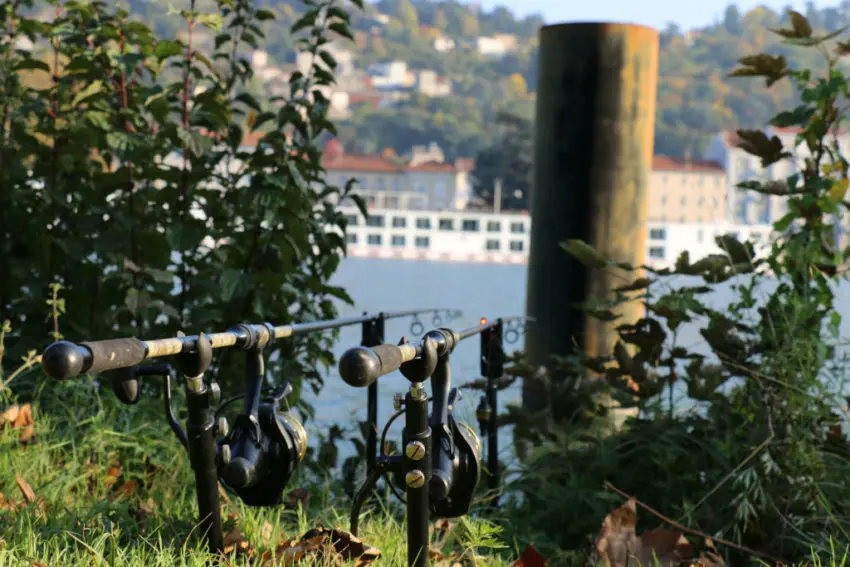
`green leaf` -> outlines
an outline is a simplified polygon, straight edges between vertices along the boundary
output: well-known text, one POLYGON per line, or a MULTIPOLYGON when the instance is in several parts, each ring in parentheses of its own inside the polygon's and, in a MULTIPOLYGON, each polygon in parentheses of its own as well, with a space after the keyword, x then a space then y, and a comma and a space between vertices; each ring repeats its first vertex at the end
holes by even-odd
POLYGON ((718 246, 728 254, 730 259, 733 264, 740 264, 749 263, 753 260, 751 251, 745 244, 741 242, 731 234, 716 236, 715 241, 718 246))
POLYGON ((294 35, 300 31, 314 25, 318 16, 318 11, 313 10, 306 13, 292 25, 290 29, 290 33, 294 35))
POLYGON ((196 17, 196 21, 202 25, 216 32, 220 31, 223 25, 223 15, 216 13, 208 13, 204 14, 200 14, 196 17))
POLYGON ((320 50, 318 54, 319 56, 330 69, 336 69, 338 63, 336 59, 334 58, 332 54, 324 50, 320 50))
POLYGON ((259 21, 263 21, 272 20, 276 19, 276 18, 273 12, 269 10, 262 9, 258 10, 254 13, 254 17, 259 21))
POLYGON ((161 61, 173 56, 179 55, 183 53, 184 48, 182 43, 174 40, 160 40, 157 44, 154 50, 155 56, 161 61))
POLYGON ((338 298, 350 305, 354 305, 354 301, 346 291, 344 288, 335 286, 327 286, 326 289, 327 293, 330 295, 338 298))
POLYGON ((342 8, 338 6, 330 6, 327 10, 327 18, 337 18, 345 22, 350 22, 350 14, 342 8))
POLYGON ((50 68, 48 64, 42 61, 37 60, 32 58, 26 58, 17 63, 13 68, 15 71, 36 70, 40 70, 45 72, 50 73, 50 68))
MULTIPOLYGON (((353 200, 357 207, 359 211, 363 216, 364 218, 368 218, 368 208, 366 202, 360 194, 352 193, 347 196, 353 200)), ((353 183, 350 180, 349 183, 353 183)))
POLYGON ((336 33, 341 36, 353 41, 354 37, 348 24, 341 22, 333 22, 328 25, 328 29, 336 33))
POLYGON ((800 105, 792 111, 779 112, 769 123, 773 126, 782 128, 787 127, 801 125, 805 124, 815 112, 816 109, 805 105, 800 105))
POLYGON ((247 92, 243 92, 238 95, 234 98, 234 101, 242 103, 259 113, 262 111, 262 107, 254 96, 247 92))
POLYGON ((220 293, 222 301, 230 301, 235 295, 239 287, 242 280, 243 274, 242 270, 231 268, 227 268, 222 271, 219 282, 221 292, 220 293))
POLYGON ((233 37, 229 34, 225 33, 226 34, 220 34, 216 36, 215 41, 215 49, 217 50, 221 48, 221 46, 231 41, 233 37))
POLYGON ((103 81, 97 80, 91 83, 81 91, 77 93, 72 102, 72 106, 75 107, 85 100, 98 94, 104 90, 103 81))
POLYGON ((598 269, 606 268, 610 263, 592 247, 586 243, 580 240, 569 240, 561 245, 562 248, 581 262, 585 266, 598 269))

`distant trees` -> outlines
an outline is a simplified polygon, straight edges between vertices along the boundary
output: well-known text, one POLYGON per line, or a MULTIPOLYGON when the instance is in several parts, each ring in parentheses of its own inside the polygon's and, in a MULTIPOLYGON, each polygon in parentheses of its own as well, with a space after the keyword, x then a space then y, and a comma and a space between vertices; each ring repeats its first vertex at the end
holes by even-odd
POLYGON ((531 120, 507 113, 500 113, 496 119, 502 130, 500 135, 489 145, 483 148, 475 157, 475 167, 472 173, 473 193, 491 206, 494 202, 496 181, 500 180, 502 185, 501 198, 501 208, 505 210, 527 209, 531 189, 533 132, 531 120))

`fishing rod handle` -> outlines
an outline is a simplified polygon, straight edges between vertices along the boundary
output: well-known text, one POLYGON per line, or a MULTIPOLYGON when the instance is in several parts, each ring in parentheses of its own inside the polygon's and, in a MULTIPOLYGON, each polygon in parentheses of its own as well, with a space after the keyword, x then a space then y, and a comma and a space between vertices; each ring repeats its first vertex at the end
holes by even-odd
POLYGON ((353 387, 365 387, 371 385, 380 377, 395 371, 399 369, 403 363, 411 361, 417 356, 418 348, 412 344, 397 345, 385 344, 372 347, 356 347, 348 350, 340 357, 339 366, 339 372, 344 382, 353 387))
POLYGON ((67 341, 59 341, 52 344, 46 349, 42 357, 41 364, 46 376, 57 379, 66 379, 76 377, 83 373, 89 373, 94 374, 139 364, 147 358, 147 350, 144 342, 135 338, 122 338, 88 342, 77 344, 67 341))

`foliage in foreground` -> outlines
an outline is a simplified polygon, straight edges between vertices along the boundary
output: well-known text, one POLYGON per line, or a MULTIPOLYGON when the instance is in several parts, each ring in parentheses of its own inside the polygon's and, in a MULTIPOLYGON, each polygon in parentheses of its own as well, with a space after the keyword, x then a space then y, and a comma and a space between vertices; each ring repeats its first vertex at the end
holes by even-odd
MULTIPOLYGON (((165 337, 184 329, 218 329, 243 322, 325 319, 336 315, 333 298, 350 301, 344 291, 327 284, 344 254, 344 217, 333 203, 352 188, 326 184, 317 138, 334 128, 327 118, 328 101, 320 92, 333 84, 335 64, 322 46, 334 36, 351 37, 347 12, 333 0, 313 2, 291 29, 300 50, 314 63, 308 74, 292 74, 287 95, 261 103, 245 91, 254 74, 245 56, 264 40, 258 24, 275 16, 248 0, 219 0, 210 12, 200 12, 194 0, 182 1, 170 17, 181 23, 184 39, 157 37, 145 22, 135 21, 113 2, 50 2, 25 0, 0 3, 0 245, 3 263, 0 281, 0 321, 9 319, 13 330, 6 343, 13 359, 32 348, 40 350, 49 327, 41 315, 50 285, 61 283, 65 300, 63 333, 70 341, 95 340, 116 336, 165 337), (198 37, 205 33, 215 35, 214 45, 198 46, 198 37), (48 10, 50 17, 26 17, 29 8, 48 10), (17 48, 21 40, 34 43, 32 51, 17 48)), ((293 339, 268 348, 275 375, 286 372, 298 395, 303 384, 321 388, 320 362, 332 363, 328 334, 293 339), (306 352, 311 363, 298 363, 306 352)), ((210 370, 226 388, 235 368, 227 355, 210 370)))
POLYGON ((562 547, 580 545, 618 498, 605 489, 613 486, 663 514, 663 523, 675 521, 726 545, 718 547, 734 565, 754 557, 772 562, 804 560, 813 550, 830 554, 834 540, 845 540, 850 529, 846 480, 850 471, 850 441, 846 435, 845 359, 838 347, 840 317, 835 306, 835 286, 844 281, 844 262, 850 252, 834 241, 834 228, 850 205, 845 199, 850 165, 834 139, 842 124, 850 83, 837 62, 850 51, 850 42, 836 42, 836 35, 819 36, 799 13, 789 12, 789 27, 776 31, 790 46, 823 54, 825 63, 816 69, 791 69, 785 57, 762 54, 742 58, 735 76, 763 77, 768 87, 788 81, 800 95, 800 105, 773 118, 772 126, 800 128, 793 148, 784 148, 779 139, 754 130, 738 130, 739 148, 760 159, 763 168, 792 159, 797 172, 776 183, 751 179, 739 187, 785 200, 788 213, 775 224, 772 245, 766 256, 756 257, 754 245, 727 234, 716 239, 722 252, 693 262, 685 251, 672 269, 658 270, 619 263, 579 241, 565 243, 566 250, 590 270, 606 270, 622 278, 623 284, 608 297, 592 298, 582 306, 588 316, 614 325, 619 339, 611 353, 582 353, 557 361, 547 377, 525 369, 526 380, 541 380, 552 400, 569 399, 573 406, 549 408, 561 427, 525 427, 543 447, 528 459, 517 487, 527 493, 525 520, 541 530, 556 523, 566 528, 547 531, 562 547), (613 435, 601 435, 590 427, 609 417, 607 409, 596 395, 600 390, 637 414, 613 435), (620 307, 636 300, 646 305, 646 315, 638 321, 621 321, 620 307), (699 331, 702 349, 682 341, 683 330, 699 331), (709 294, 721 291, 729 300, 713 306, 709 294))

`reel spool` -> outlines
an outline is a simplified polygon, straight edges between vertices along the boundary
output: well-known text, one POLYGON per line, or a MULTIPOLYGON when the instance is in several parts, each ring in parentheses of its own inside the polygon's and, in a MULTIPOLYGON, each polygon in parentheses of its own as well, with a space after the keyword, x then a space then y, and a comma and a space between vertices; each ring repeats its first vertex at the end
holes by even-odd
POLYGON ((224 438, 218 442, 218 455, 217 462, 220 481, 227 491, 236 495, 248 506, 274 506, 282 503, 284 491, 290 479, 306 454, 308 440, 305 429, 298 419, 289 412, 282 412, 279 407, 281 401, 293 388, 288 384, 262 398, 257 415, 243 413, 236 418, 232 430, 224 432, 224 438))

